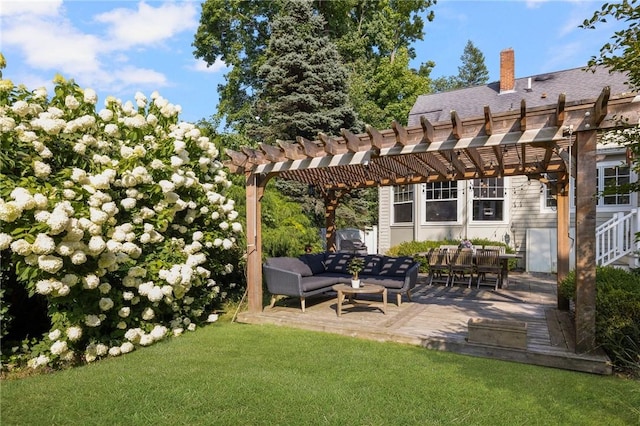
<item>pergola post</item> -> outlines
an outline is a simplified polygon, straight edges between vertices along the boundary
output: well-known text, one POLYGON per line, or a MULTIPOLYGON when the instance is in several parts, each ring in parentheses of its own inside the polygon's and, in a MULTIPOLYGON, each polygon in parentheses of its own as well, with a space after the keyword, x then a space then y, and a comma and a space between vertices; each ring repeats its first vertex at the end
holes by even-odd
MULTIPOLYGON (((569 218, 570 202, 569 193, 569 173, 564 173, 558 176, 556 187, 557 223, 557 281, 558 287, 563 280, 567 277, 570 269, 570 253, 569 218)), ((569 300, 561 295, 557 290, 557 308, 563 310, 569 310, 569 300)))
POLYGON ((334 252, 337 250, 336 241, 336 227, 335 223, 336 215, 336 210, 339 202, 339 198, 335 190, 331 190, 324 196, 325 210, 326 243, 326 249, 330 252, 334 252))
POLYGON ((266 183, 266 179, 261 180, 258 174, 250 173, 246 179, 246 216, 247 222, 246 227, 247 249, 247 285, 248 307, 249 311, 253 313, 261 312, 263 307, 262 280, 262 261, 261 238, 261 200, 264 193, 264 186, 266 183))
POLYGON ((575 298, 576 312, 575 320, 576 336, 576 353, 583 353, 590 352, 596 348, 595 329, 596 311, 595 307, 596 295, 596 263, 595 242, 597 191, 596 145, 597 139, 597 134, 595 130, 577 132, 576 147, 577 154, 576 169, 576 248, 576 294, 575 298))

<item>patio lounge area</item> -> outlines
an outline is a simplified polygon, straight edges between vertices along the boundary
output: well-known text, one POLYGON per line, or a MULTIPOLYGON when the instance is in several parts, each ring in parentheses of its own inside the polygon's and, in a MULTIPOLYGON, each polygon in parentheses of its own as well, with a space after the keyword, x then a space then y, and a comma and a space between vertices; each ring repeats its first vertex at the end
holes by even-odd
POLYGON ((351 337, 418 345, 428 349, 448 351, 462 354, 599 374, 612 374, 608 358, 598 350, 588 354, 575 354, 575 332, 569 312, 557 310, 556 274, 511 273, 508 287, 496 290, 486 287, 478 289, 461 286, 428 285, 428 275, 421 274, 409 302, 404 296, 402 304, 388 303, 385 315, 381 309, 382 301, 380 295, 359 295, 355 305, 344 304, 340 318, 336 313, 337 294, 332 293, 308 299, 305 313, 301 312, 298 298, 284 298, 278 301, 273 308, 266 308, 261 312, 244 312, 238 315, 238 322, 253 324, 272 324, 346 335, 351 337), (479 338, 469 339, 469 320, 476 324, 486 321, 499 327, 481 330, 479 338), (504 335, 513 332, 526 334, 526 349, 505 343, 504 335))

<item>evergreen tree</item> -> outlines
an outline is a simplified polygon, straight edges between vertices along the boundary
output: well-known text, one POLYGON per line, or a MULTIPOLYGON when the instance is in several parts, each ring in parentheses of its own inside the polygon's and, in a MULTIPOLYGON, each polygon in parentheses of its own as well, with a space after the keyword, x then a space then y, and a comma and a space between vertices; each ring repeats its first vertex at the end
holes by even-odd
POLYGON ((485 84, 489 79, 488 69, 485 64, 485 58, 483 53, 473 44, 471 40, 468 41, 461 56, 462 66, 458 67, 459 72, 457 78, 460 88, 471 87, 485 84))
MULTIPOLYGON (((489 79, 488 69, 485 64, 484 54, 469 40, 466 45, 461 56, 462 65, 458 67, 458 76, 440 77, 432 80, 432 88, 434 92, 444 92, 452 90, 476 86, 486 84, 489 79)), ((434 65, 433 63, 428 63, 427 66, 434 65)), ((421 69, 421 73, 426 72, 421 69)))
MULTIPOLYGON (((211 65, 217 60, 223 60, 231 69, 225 76, 225 82, 217 87, 220 97, 216 119, 224 122, 230 129, 243 133, 247 125, 255 120, 256 97, 262 84, 257 71, 265 61, 264 57, 271 35, 273 18, 281 11, 283 0, 257 1, 222 0, 207 0, 202 3, 200 24, 194 38, 194 55, 211 65)), ((416 55, 410 44, 423 38, 424 16, 430 22, 435 16, 429 9, 436 0, 316 0, 311 3, 316 12, 325 18, 323 29, 315 35, 327 35, 336 45, 351 73, 375 69, 382 58, 394 58, 400 48, 406 48, 412 60, 416 55), (364 66, 351 66, 360 62, 365 62, 364 66)))
POLYGON ((261 141, 273 143, 275 139, 294 140, 298 135, 314 140, 319 132, 337 135, 341 128, 356 130, 356 115, 348 100, 348 75, 335 46, 327 36, 321 36, 325 20, 320 16, 313 13, 311 1, 298 1, 292 0, 284 2, 281 10, 272 23, 270 42, 265 55, 265 62, 257 71, 262 84, 258 93, 254 112, 259 121, 248 128, 248 136, 257 138, 261 141))

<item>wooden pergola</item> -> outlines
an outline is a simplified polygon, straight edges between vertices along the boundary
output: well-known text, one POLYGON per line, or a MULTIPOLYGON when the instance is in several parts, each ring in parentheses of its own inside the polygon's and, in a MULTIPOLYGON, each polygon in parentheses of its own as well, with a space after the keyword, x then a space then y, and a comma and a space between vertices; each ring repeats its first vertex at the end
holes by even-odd
MULTIPOLYGON (((622 122, 637 123, 640 117, 640 97, 635 94, 611 95, 609 87, 604 87, 597 99, 567 102, 564 94, 560 95, 555 105, 528 108, 523 99, 519 109, 495 112, 484 106, 484 116, 462 119, 452 110, 450 121, 433 123, 422 117, 420 126, 404 127, 394 121, 391 129, 379 130, 368 126, 365 133, 358 135, 343 129, 341 138, 321 134, 313 141, 300 137, 295 141, 278 141, 278 146, 261 144, 259 149, 244 147, 241 152, 226 150, 230 160, 226 162, 231 172, 246 175, 247 226, 247 278, 249 311, 259 313, 262 309, 261 199, 267 182, 274 177, 301 182, 315 187, 324 199, 328 247, 335 250, 335 212, 341 197, 352 189, 454 180, 525 175, 553 186, 557 199, 558 282, 564 279, 569 271, 570 242, 569 237, 569 177, 574 176, 576 184, 575 244, 577 287, 575 304, 576 352, 583 353, 595 350, 595 284, 596 266, 595 239, 597 192, 596 171, 596 145, 598 132, 620 127, 622 122)), ((558 308, 568 309, 568 301, 558 298, 558 308)))

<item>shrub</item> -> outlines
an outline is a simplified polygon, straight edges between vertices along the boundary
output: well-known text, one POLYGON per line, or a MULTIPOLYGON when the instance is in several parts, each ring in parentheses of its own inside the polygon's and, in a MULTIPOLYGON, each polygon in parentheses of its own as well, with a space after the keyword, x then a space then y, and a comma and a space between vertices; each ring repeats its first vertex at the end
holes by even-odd
MULTIPOLYGON (((216 319, 213 310, 238 283, 240 253, 235 240, 243 234, 232 200, 224 196, 231 183, 217 158, 218 150, 193 124, 178 121, 179 108, 153 92, 150 100, 138 92, 133 103, 107 97, 102 110, 96 112, 97 95, 57 76, 51 99, 44 88, 31 91, 0 79, 0 251, 3 274, 16 277, 2 286, 24 286, 30 295, 46 297, 51 328, 25 354, 29 366, 57 366, 82 360, 88 362, 109 355, 115 356, 216 319)), ((8 345, 2 342, 3 358, 8 345)))
MULTIPOLYGON (((598 267, 596 271, 596 337, 599 345, 601 345, 617 368, 631 372, 636 375, 640 375, 640 275, 609 266, 607 267, 598 267)), ((560 293, 566 298, 575 301, 576 281, 575 271, 571 271, 560 284, 560 293)))
MULTIPOLYGON (((457 240, 440 240, 436 241, 428 240, 423 241, 406 241, 398 245, 392 247, 387 250, 386 254, 390 256, 413 256, 416 261, 420 263, 420 272, 424 273, 428 272, 427 259, 423 256, 419 256, 416 254, 427 252, 432 249, 440 247, 442 245, 457 245, 461 242, 457 240)), ((485 239, 473 239, 470 240, 473 245, 478 247, 486 245, 504 245, 503 243, 495 242, 485 239)), ((516 264, 518 260, 512 259, 509 262, 509 267, 513 268, 516 264)), ((506 252, 511 253, 514 251, 505 245, 506 252)))

